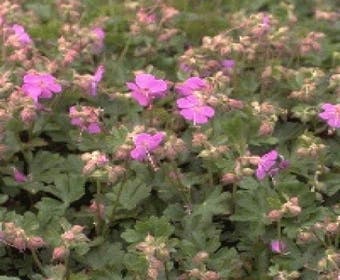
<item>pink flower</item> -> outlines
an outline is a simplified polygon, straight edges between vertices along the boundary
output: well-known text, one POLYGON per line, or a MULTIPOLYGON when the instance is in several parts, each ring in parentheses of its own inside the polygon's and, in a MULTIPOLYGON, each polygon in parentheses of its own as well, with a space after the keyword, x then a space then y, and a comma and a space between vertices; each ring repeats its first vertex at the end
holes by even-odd
POLYGON ((97 134, 101 132, 101 129, 99 121, 99 117, 100 109, 95 108, 88 106, 72 106, 69 110, 69 116, 71 119, 71 124, 72 124, 81 128, 81 130, 86 131, 91 134, 97 134))
POLYGON ((165 95, 167 90, 167 84, 164 80, 156 79, 153 75, 149 74, 138 74, 135 79, 135 83, 130 82, 126 83, 127 87, 132 91, 131 94, 132 98, 136 100, 141 106, 146 106, 150 105, 155 98, 161 97, 165 95))
POLYGON ((222 66, 228 70, 230 70, 234 68, 235 66, 235 61, 231 59, 228 59, 224 60, 221 62, 222 66))
POLYGON ((90 94, 93 96, 95 96, 97 94, 97 90, 98 84, 102 79, 105 72, 105 69, 103 65, 100 65, 97 69, 91 80, 90 90, 90 94))
POLYGON ((151 135, 147 133, 142 133, 135 135, 134 139, 133 139, 135 146, 135 147, 130 153, 131 157, 136 160, 141 161, 143 161, 146 157, 150 156, 150 153, 156 149, 161 143, 165 137, 165 133, 161 132, 158 132, 157 134, 151 135))
POLYGON ((284 160, 282 156, 280 156, 276 150, 272 150, 266 154, 261 157, 256 171, 256 176, 259 180, 263 180, 266 176, 268 176, 272 177, 278 174, 280 170, 287 168, 288 164, 289 164, 288 161, 284 160))
POLYGON ((326 103, 322 105, 322 109, 325 110, 321 113, 319 113, 319 117, 326 121, 329 126, 335 128, 340 128, 340 104, 338 104, 334 105, 329 103, 326 103))
POLYGON ((92 29, 92 34, 94 38, 93 51, 96 54, 100 53, 104 46, 105 33, 103 29, 99 27, 95 27, 97 28, 92 29))
POLYGON ((181 98, 177 100, 177 105, 180 110, 180 113, 186 120, 193 121, 194 125, 207 123, 210 118, 214 116, 215 112, 213 108, 209 106, 203 104, 197 97, 193 95, 189 95, 184 98, 181 98))
POLYGON ((198 91, 206 89, 208 86, 207 82, 205 80, 198 77, 192 77, 181 83, 177 84, 177 85, 175 88, 178 93, 183 96, 186 96, 194 94, 195 91, 198 91))
POLYGON ((61 92, 62 88, 60 84, 56 82, 56 79, 51 75, 47 73, 29 73, 24 76, 24 83, 22 87, 23 92, 27 95, 31 97, 35 102, 36 103, 38 103, 38 99, 41 98, 47 99, 52 98, 54 93, 58 93, 61 92))
POLYGON ((138 10, 137 15, 137 19, 140 23, 145 24, 151 24, 156 22, 156 18, 155 14, 146 12, 145 9, 142 8, 138 10))
POLYGON ((27 45, 31 43, 32 41, 30 37, 25 31, 24 27, 20 25, 16 24, 14 24, 11 28, 18 41, 22 45, 27 45))
POLYGON ((13 174, 14 180, 19 183, 23 183, 27 181, 28 180, 26 175, 25 175, 21 172, 15 168, 14 167, 13 174))
POLYGON ((287 247, 287 245, 281 240, 272 240, 270 244, 270 245, 272 252, 277 253, 282 253, 286 251, 287 247))

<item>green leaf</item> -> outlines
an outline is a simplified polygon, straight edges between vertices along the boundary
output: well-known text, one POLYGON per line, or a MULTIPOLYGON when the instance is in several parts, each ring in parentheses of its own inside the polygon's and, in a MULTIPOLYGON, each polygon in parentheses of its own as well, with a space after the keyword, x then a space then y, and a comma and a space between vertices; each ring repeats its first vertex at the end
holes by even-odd
POLYGON ((64 202, 66 206, 69 206, 72 202, 77 200, 79 199, 84 195, 85 191, 84 187, 85 183, 85 178, 78 175, 71 174, 67 175, 61 175, 54 180, 55 182, 55 188, 51 187, 49 191, 58 197, 64 202))
POLYGON ((319 180, 325 184, 325 190, 324 192, 329 196, 335 195, 336 193, 340 191, 340 174, 334 173, 328 173, 330 174, 323 175, 321 179, 319 180))
POLYGON ((260 235, 264 233, 266 220, 265 218, 267 213, 269 209, 268 202, 268 193, 264 190, 264 186, 260 186, 259 188, 251 190, 244 190, 236 192, 235 203, 235 214, 231 216, 230 220, 241 222, 240 226, 244 232, 249 231, 247 238, 253 238, 260 235))
POLYGON ((43 197, 41 201, 40 201, 35 205, 38 210, 39 208, 38 217, 39 221, 40 220, 41 224, 46 224, 53 218, 57 217, 61 217, 64 213, 66 209, 65 204, 64 204, 57 200, 47 197, 43 197))
POLYGON ((225 192, 221 193, 221 188, 217 187, 210 193, 210 194, 203 203, 196 205, 193 206, 192 212, 191 216, 192 218, 199 217, 200 223, 203 226, 210 221, 214 215, 222 214, 225 215, 230 213, 230 207, 229 203, 230 193, 225 192))
POLYGON ((63 165, 65 161, 59 154, 52 153, 45 151, 41 151, 36 154, 34 158, 30 162, 30 173, 31 173, 34 180, 39 181, 46 182, 48 183, 53 181, 54 177, 58 176, 60 172, 64 169, 63 165))
POLYGON ((117 270, 121 270, 123 261, 124 252, 122 251, 121 244, 119 243, 114 243, 114 244, 105 242, 98 247, 94 248, 87 254, 86 253, 85 259, 86 263, 91 267, 96 270, 101 269, 107 266, 112 268, 113 267, 117 270))
POLYGON ((0 205, 4 203, 8 200, 8 195, 4 194, 0 194, 0 205))
POLYGON ((127 241, 127 242, 132 243, 144 240, 144 238, 148 235, 146 234, 150 234, 156 238, 158 237, 167 238, 172 234, 174 229, 172 225, 171 226, 167 218, 163 217, 159 218, 153 216, 148 219, 149 220, 137 222, 135 226, 135 229, 129 229, 122 233, 122 238, 127 241))
POLYGON ((129 181, 124 185, 122 194, 120 198, 120 202, 126 210, 131 210, 135 208, 136 208, 137 204, 141 202, 141 201, 149 196, 151 190, 151 186, 146 184, 142 182, 137 179, 133 180, 135 181, 129 181))

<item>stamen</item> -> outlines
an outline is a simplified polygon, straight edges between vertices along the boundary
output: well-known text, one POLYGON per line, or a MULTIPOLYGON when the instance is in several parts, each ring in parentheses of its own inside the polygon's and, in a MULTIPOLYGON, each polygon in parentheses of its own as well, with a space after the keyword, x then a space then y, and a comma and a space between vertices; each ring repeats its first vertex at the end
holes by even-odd
POLYGON ((159 170, 159 166, 158 168, 153 160, 151 154, 147 151, 149 150, 146 150, 146 154, 149 162, 154 172, 158 171, 159 170))

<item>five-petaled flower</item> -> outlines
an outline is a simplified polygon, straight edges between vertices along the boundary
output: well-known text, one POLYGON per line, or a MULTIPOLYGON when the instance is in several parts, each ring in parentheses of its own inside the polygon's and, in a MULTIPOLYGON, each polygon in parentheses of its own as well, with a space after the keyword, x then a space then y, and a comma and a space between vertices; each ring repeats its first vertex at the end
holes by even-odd
POLYGON ((24 84, 22 85, 22 89, 25 94, 33 99, 37 104, 39 99, 40 98, 49 99, 53 97, 53 94, 61 92, 62 88, 60 84, 56 80, 53 76, 47 73, 29 73, 24 76, 24 84))
POLYGON ((93 97, 94 96, 97 94, 98 83, 102 80, 105 70, 105 69, 103 65, 100 65, 97 69, 95 73, 92 77, 90 87, 90 93, 93 97))
POLYGON ((147 158, 150 158, 150 153, 156 149, 156 147, 157 149, 163 140, 164 140, 165 134, 164 132, 158 132, 153 135, 146 133, 135 134, 133 141, 135 145, 135 147, 130 153, 131 157, 136 160, 141 161, 142 161, 147 158))
POLYGON ((272 150, 264 155, 260 158, 256 172, 256 176, 259 180, 263 180, 266 176, 268 176, 272 177, 278 174, 280 170, 287 168, 289 164, 287 160, 284 160, 282 156, 278 154, 277 150, 272 150))
POLYGON ((131 97, 137 101, 141 106, 146 106, 150 105, 155 98, 163 97, 166 93, 167 89, 167 84, 164 80, 156 79, 153 75, 149 74, 137 74, 135 78, 135 83, 130 82, 126 83, 127 87, 131 90, 131 97))
POLYGON ((340 104, 338 104, 334 105, 329 103, 324 103, 321 108, 324 110, 323 112, 319 113, 319 117, 327 122, 328 125, 333 128, 340 128, 340 104))
POLYGON ((177 85, 175 88, 178 93, 183 96, 186 96, 194 94, 195 91, 198 91, 206 89, 208 86, 207 82, 205 80, 198 77, 192 77, 190 78, 189 78, 183 82, 178 84, 177 85))
POLYGON ((213 108, 204 104, 199 98, 193 95, 189 95, 184 98, 181 98, 177 100, 177 105, 180 110, 180 114, 187 120, 191 121, 195 124, 193 125, 199 124, 203 124, 207 123, 210 118, 214 116, 215 112, 213 108))

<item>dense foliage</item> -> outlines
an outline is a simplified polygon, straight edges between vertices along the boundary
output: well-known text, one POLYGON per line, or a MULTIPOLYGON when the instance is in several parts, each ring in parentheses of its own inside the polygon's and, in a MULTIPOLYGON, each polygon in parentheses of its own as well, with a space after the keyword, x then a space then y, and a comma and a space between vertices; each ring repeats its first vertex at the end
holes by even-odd
POLYGON ((138 1, 96 0, 2 0, 0 4, 1 45, 0 100, 0 280, 33 279, 103 280, 116 279, 155 280, 280 279, 339 279, 340 254, 337 250, 339 245, 340 129, 340 14, 336 10, 336 1, 216 0, 142 0, 138 1))

